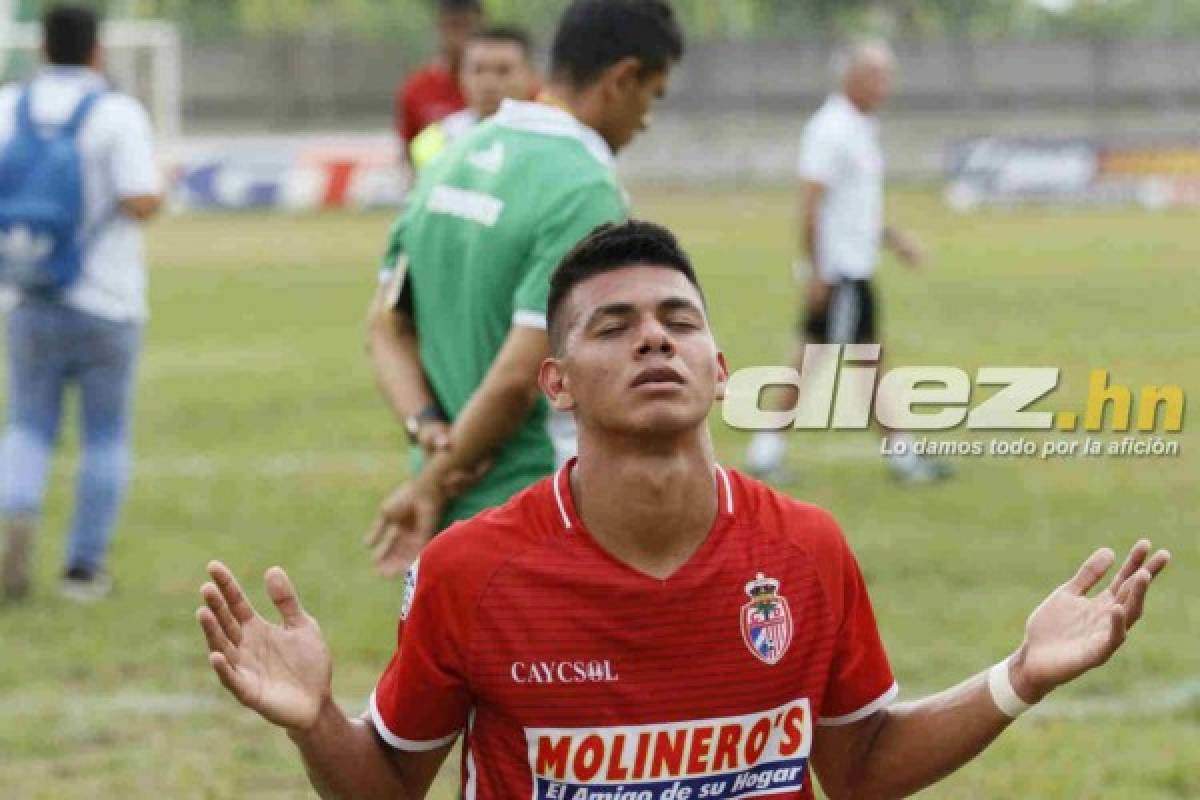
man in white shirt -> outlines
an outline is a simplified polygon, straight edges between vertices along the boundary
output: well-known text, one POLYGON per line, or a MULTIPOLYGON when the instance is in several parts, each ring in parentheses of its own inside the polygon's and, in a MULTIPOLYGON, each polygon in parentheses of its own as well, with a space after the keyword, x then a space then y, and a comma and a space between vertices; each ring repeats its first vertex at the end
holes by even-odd
POLYGON ((0 451, 0 510, 5 546, 0 565, 0 589, 7 600, 21 599, 30 591, 29 562, 44 498, 49 463, 59 430, 63 397, 69 385, 78 386, 82 421, 82 459, 79 470, 76 502, 61 587, 63 595, 82 602, 100 599, 112 590, 105 559, 131 466, 128 439, 130 404, 142 327, 147 314, 143 244, 139 223, 156 214, 161 204, 161 182, 153 152, 150 118, 134 98, 110 89, 100 71, 102 56, 97 38, 98 22, 93 11, 78 6, 57 6, 43 18, 45 67, 29 85, 0 88, 0 149, 16 135, 18 104, 29 88, 29 115, 37 128, 51 131, 65 123, 88 95, 98 95, 79 128, 76 142, 82 165, 84 211, 81 238, 83 246, 82 274, 64 290, 51 294, 22 293, 8 319, 8 421, 0 451))
MULTIPOLYGON (((841 90, 830 95, 805 128, 799 160, 802 249, 809 265, 805 288, 805 318, 794 363, 800 369, 804 344, 878 344, 876 302, 871 280, 877 266, 881 245, 888 245, 909 268, 920 266, 924 256, 916 241, 884 220, 884 161, 879 139, 879 123, 874 115, 890 94, 895 59, 887 45, 877 42, 864 42, 849 50, 841 69, 841 90)), ((765 431, 755 434, 747 454, 748 468, 757 475, 779 479, 786 454, 785 432, 765 431)), ((949 476, 946 463, 913 455, 909 447, 905 455, 890 457, 889 463, 898 478, 911 481, 935 480, 949 476)), ((887 431, 889 438, 908 438, 904 432, 887 431)))

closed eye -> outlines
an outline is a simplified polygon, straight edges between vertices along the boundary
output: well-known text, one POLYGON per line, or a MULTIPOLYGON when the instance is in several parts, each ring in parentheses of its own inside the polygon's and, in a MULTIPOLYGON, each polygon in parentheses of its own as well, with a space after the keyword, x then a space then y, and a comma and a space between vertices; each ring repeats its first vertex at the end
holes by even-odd
POLYGON ((667 322, 667 326, 674 330, 680 330, 687 331, 700 329, 700 325, 694 321, 689 319, 675 319, 667 322))

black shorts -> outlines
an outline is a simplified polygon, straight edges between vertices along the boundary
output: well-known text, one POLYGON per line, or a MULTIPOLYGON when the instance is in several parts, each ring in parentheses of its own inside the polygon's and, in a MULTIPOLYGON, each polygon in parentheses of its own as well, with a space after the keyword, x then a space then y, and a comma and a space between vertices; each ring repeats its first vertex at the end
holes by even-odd
POLYGON ((861 344, 877 342, 876 307, 871 282, 867 280, 844 279, 832 286, 828 301, 824 309, 817 311, 810 311, 802 327, 807 342, 817 344, 861 344))

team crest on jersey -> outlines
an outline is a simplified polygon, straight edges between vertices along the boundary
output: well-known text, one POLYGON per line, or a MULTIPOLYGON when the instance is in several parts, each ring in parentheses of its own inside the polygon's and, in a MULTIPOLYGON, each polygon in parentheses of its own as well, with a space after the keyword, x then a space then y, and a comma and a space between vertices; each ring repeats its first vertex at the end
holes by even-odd
POLYGON ((745 585, 745 592, 752 599, 741 608, 741 629, 745 643, 753 654, 768 665, 773 665, 779 662, 787 651, 793 636, 793 621, 787 601, 779 594, 780 582, 759 572, 754 579, 745 585))

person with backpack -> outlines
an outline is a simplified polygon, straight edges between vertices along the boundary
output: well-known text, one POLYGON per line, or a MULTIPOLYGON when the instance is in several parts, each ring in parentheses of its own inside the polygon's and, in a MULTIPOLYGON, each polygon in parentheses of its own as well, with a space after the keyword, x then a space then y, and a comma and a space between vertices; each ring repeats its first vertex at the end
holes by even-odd
POLYGON ((83 7, 63 5, 50 9, 43 18, 45 67, 31 82, 0 88, 0 285, 12 288, 19 298, 7 321, 8 364, 7 423, 0 449, 0 526, 4 540, 0 565, 0 593, 6 600, 21 600, 31 591, 30 563, 66 390, 77 387, 82 420, 82 453, 61 589, 63 596, 83 602, 101 599, 112 591, 105 560, 130 470, 129 424, 134 373, 147 311, 143 246, 139 224, 161 208, 161 180, 154 155, 150 119, 139 101, 110 87, 101 72, 102 57, 96 13, 83 7))

